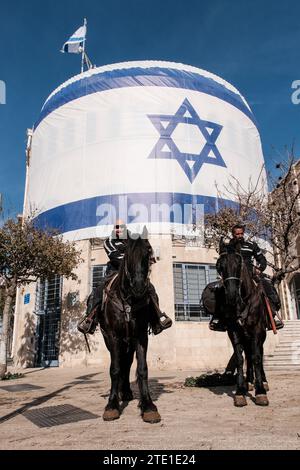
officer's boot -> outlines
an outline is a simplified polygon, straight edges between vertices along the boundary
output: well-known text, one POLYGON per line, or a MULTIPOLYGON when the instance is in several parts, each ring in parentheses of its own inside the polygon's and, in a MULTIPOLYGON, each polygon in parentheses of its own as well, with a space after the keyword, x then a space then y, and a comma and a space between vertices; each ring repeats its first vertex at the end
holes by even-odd
POLYGON ((102 302, 102 292, 103 286, 101 285, 94 289, 88 298, 87 303, 87 308, 85 314, 80 319, 77 325, 77 330, 84 334, 94 334, 97 326, 98 320, 97 314, 98 308, 102 302))
POLYGON ((171 318, 167 316, 164 312, 161 311, 159 307, 158 298, 154 290, 150 289, 150 300, 151 318, 150 323, 153 334, 156 335, 162 332, 162 331, 171 327, 173 322, 171 318))
POLYGON ((220 318, 215 314, 214 314, 211 319, 209 323, 209 328, 214 331, 219 331, 223 332, 228 330, 220 318))
MULTIPOLYGON (((284 322, 283 324, 282 320, 277 317, 276 316, 276 311, 274 307, 271 302, 270 302, 272 313, 274 321, 276 328, 276 330, 282 329, 284 326, 284 322)), ((270 321, 268 321, 268 330, 272 330, 272 326, 270 321)))

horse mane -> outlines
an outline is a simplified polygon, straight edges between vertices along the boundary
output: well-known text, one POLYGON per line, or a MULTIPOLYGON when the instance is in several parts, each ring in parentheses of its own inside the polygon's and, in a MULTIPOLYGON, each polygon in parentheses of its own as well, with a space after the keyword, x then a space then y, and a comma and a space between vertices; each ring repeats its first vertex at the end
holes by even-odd
POLYGON ((232 238, 234 239, 231 239, 227 246, 227 253, 236 253, 240 254, 241 250, 241 242, 239 240, 232 238))
POLYGON ((221 237, 219 244, 219 250, 218 250, 220 255, 225 254, 229 254, 240 253, 241 249, 241 242, 238 240, 233 238, 227 243, 225 242, 223 237, 221 237))
POLYGON ((124 258, 126 257, 127 261, 131 260, 130 261, 131 263, 136 264, 139 259, 144 256, 149 255, 151 258, 153 255, 153 250, 150 244, 148 239, 145 239, 141 236, 134 236, 134 238, 129 237, 124 258))
POLYGON ((153 257, 153 250, 150 243, 148 239, 139 234, 135 234, 128 237, 127 244, 124 257, 122 259, 119 271, 119 275, 117 279, 117 284, 122 292, 125 290, 125 278, 126 280, 125 266, 129 267, 133 267, 137 265, 139 261, 147 256, 150 258, 153 257))

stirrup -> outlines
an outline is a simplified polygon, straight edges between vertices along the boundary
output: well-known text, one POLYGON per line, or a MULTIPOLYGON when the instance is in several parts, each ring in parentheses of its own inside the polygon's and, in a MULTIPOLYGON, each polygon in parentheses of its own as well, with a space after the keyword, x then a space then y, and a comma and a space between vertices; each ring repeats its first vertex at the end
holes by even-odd
POLYGON ((158 321, 155 326, 151 326, 152 332, 155 335, 157 335, 162 332, 162 331, 171 327, 173 323, 171 319, 165 313, 161 313, 163 314, 159 317, 159 321, 158 321))
POLYGON ((159 319, 160 324, 162 328, 162 329, 166 329, 171 327, 173 323, 171 318, 170 318, 164 313, 163 312, 159 319))
POLYGON ((84 315, 79 321, 77 325, 77 327, 78 331, 84 334, 94 334, 95 331, 97 326, 97 320, 95 319, 96 311, 93 311, 92 313, 88 315, 84 315))
POLYGON ((283 322, 279 320, 275 320, 275 325, 277 330, 282 329, 284 327, 284 323, 283 322))
MULTIPOLYGON (((284 323, 280 320, 278 320, 274 319, 276 330, 279 330, 283 328, 284 327, 284 323)), ((272 326, 270 325, 272 324, 268 325, 268 331, 272 331, 272 326)))
POLYGON ((227 331, 227 329, 223 323, 218 319, 212 319, 209 324, 209 329, 213 331, 219 331, 223 332, 227 331))

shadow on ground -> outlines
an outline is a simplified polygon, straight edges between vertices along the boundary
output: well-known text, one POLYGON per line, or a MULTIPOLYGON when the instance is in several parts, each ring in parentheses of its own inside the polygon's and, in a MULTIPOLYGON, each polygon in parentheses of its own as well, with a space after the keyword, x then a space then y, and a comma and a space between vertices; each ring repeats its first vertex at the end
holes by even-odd
POLYGON ((21 414, 25 413, 32 408, 43 404, 47 402, 58 395, 74 386, 81 384, 85 384, 97 382, 101 382, 99 381, 90 380, 95 376, 99 374, 99 372, 95 373, 86 375, 75 378, 73 381, 68 383, 62 387, 52 392, 45 395, 40 396, 25 404, 16 410, 1 417, 0 420, 0 424, 13 418, 21 414))
MULTIPOLYGON (((153 401, 157 401, 160 396, 165 393, 173 393, 174 390, 170 390, 168 386, 168 385, 163 382, 159 381, 163 379, 160 379, 153 378, 148 381, 150 393, 151 397, 153 401)), ((136 381, 130 383, 130 386, 133 394, 133 398, 135 401, 135 399, 139 400, 140 396, 139 389, 138 385, 136 381)), ((99 395, 103 398, 108 398, 109 396, 109 392, 108 390, 105 394, 99 395)), ((172 379, 174 377, 167 377, 162 380, 168 379, 172 379)))

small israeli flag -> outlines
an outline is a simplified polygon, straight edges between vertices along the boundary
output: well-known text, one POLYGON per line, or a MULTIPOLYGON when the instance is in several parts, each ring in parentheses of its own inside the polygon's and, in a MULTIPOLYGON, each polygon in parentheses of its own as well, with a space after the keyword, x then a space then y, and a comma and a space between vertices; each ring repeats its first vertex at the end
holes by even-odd
POLYGON ((61 52, 66 53, 82 53, 85 40, 86 40, 86 24, 85 24, 79 28, 64 44, 61 50, 61 52))

